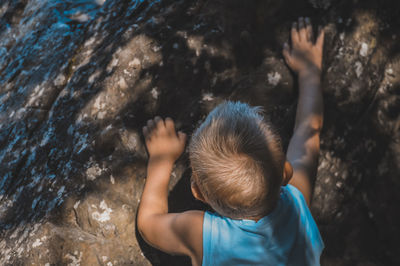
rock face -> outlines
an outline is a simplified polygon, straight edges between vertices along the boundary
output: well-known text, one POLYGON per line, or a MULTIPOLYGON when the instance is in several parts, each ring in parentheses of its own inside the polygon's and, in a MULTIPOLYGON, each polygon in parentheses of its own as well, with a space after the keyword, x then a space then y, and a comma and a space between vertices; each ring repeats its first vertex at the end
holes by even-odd
MULTIPOLYGON (((399 229, 400 149, 400 31, 400 5, 395 1, 318 0, 308 1, 212 1, 44 0, 4 0, 0 5, 0 265, 190 265, 187 258, 167 255, 148 246, 139 236, 135 227, 136 211, 144 183, 147 156, 140 130, 146 120, 156 115, 174 117, 180 129, 190 134, 213 107, 225 99, 240 100, 265 107, 269 118, 279 131, 286 147, 293 126, 297 93, 295 80, 284 63, 281 53, 281 44, 288 39, 290 24, 299 16, 310 16, 315 24, 323 24, 327 29, 324 62, 323 84, 325 104, 325 122, 321 145, 321 156, 312 209, 326 244, 322 260, 323 265, 395 265, 400 263, 399 229)), ((206 208, 194 200, 189 191, 190 171, 186 154, 177 164, 172 175, 170 190, 170 210, 175 211, 206 208)))

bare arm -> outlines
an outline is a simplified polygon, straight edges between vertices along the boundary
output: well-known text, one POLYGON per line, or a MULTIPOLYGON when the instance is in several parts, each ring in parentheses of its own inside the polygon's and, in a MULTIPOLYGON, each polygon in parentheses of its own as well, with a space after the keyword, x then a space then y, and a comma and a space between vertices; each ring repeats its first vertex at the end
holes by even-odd
POLYGON ((292 45, 292 49, 285 43, 283 53, 287 63, 292 70, 298 74, 299 82, 299 97, 297 107, 295 126, 293 135, 290 141, 287 153, 287 158, 294 168, 293 177, 289 183, 298 188, 302 193, 307 203, 310 204, 312 192, 317 170, 320 145, 320 133, 323 123, 323 106, 322 91, 320 85, 320 77, 322 62, 322 53, 324 36, 324 32, 321 30, 314 45, 312 38, 312 27, 308 19, 304 20, 300 18, 298 24, 294 23, 291 31, 292 45))
POLYGON ((140 233, 146 241, 153 246, 166 252, 188 255, 194 258, 198 258, 200 251, 194 248, 194 243, 202 243, 202 232, 203 212, 197 211, 191 211, 180 213, 168 213, 168 186, 170 179, 170 175, 175 161, 181 154, 185 148, 186 135, 181 132, 176 133, 172 119, 163 119, 157 117, 153 120, 149 120, 146 127, 142 128, 145 136, 149 157, 146 182, 138 211, 137 222, 138 228, 140 233))

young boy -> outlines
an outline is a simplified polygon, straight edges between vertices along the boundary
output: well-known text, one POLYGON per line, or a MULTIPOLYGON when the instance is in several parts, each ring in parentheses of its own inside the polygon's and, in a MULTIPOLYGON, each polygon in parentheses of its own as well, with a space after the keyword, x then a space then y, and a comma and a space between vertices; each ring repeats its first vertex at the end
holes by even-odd
POLYGON ((168 185, 174 162, 184 151, 186 136, 182 131, 176 133, 173 120, 168 117, 164 120, 159 117, 149 120, 143 130, 149 155, 147 178, 138 212, 137 221, 138 229, 145 240, 153 246, 166 252, 190 256, 193 265, 319 265, 320 255, 324 246, 318 230, 308 208, 311 198, 313 185, 316 174, 319 150, 319 137, 323 120, 323 106, 320 79, 324 33, 320 31, 315 43, 313 42, 312 29, 309 19, 299 18, 298 22, 293 23, 291 31, 292 48, 284 43, 283 54, 288 65, 299 77, 299 97, 294 131, 285 157, 277 137, 259 113, 259 109, 240 103, 225 102, 214 109, 193 135, 189 147, 190 160, 193 173, 191 187, 194 197, 210 205, 217 213, 198 211, 189 211, 181 213, 168 213, 168 185))

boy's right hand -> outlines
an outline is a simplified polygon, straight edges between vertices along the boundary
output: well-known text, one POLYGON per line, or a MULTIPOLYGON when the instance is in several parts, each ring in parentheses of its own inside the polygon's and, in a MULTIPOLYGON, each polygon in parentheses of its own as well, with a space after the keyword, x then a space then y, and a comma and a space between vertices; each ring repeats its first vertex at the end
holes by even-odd
POLYGON ((299 17, 298 22, 294 22, 292 26, 291 33, 292 47, 290 48, 288 43, 284 43, 283 52, 284 57, 286 61, 290 68, 300 76, 304 74, 313 73, 320 74, 322 65, 322 57, 324 37, 324 31, 321 29, 314 45, 313 39, 313 35, 312 26, 309 18, 305 18, 299 17))
POLYGON ((147 121, 147 125, 143 129, 143 133, 145 137, 145 141, 149 156, 150 159, 160 159, 168 161, 173 164, 180 156, 183 152, 185 147, 186 138, 186 134, 180 131, 176 133, 174 121, 170 118, 166 118, 164 121, 161 117, 157 116, 155 118, 147 121))

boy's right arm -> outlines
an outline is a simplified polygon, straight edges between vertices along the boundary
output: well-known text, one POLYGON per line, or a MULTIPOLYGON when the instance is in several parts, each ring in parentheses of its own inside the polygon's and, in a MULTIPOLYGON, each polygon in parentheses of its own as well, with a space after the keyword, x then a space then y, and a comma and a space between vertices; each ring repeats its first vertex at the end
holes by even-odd
POLYGON ((288 43, 284 43, 283 54, 287 63, 292 70, 298 74, 299 82, 299 97, 297 107, 294 132, 289 144, 287 152, 287 158, 293 167, 293 176, 289 183, 299 189, 302 193, 308 205, 310 204, 312 192, 317 170, 320 145, 320 133, 323 123, 323 106, 322 91, 320 85, 320 77, 321 73, 324 32, 320 31, 315 44, 312 39, 312 27, 308 18, 299 18, 298 23, 294 22, 291 31, 292 48, 290 49, 288 43))

